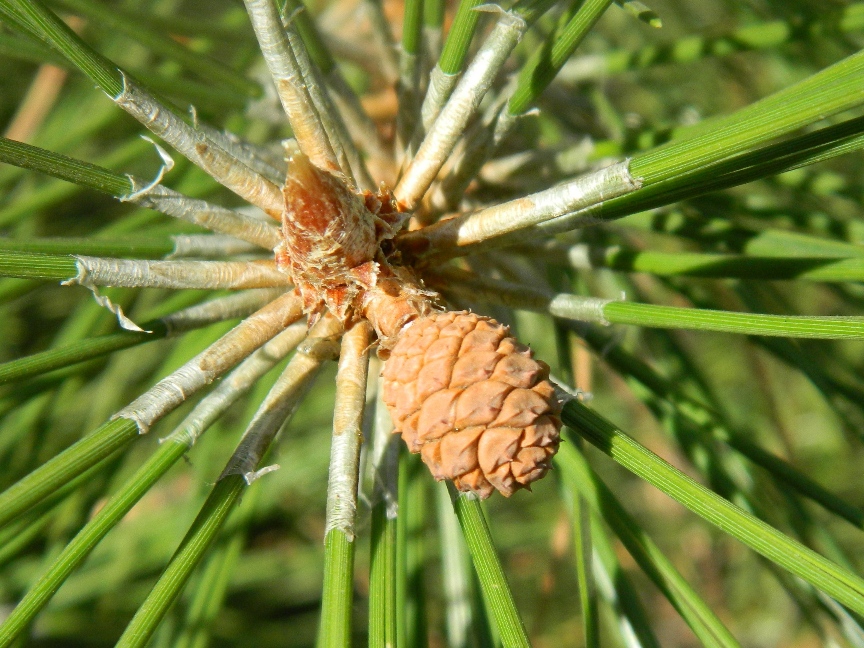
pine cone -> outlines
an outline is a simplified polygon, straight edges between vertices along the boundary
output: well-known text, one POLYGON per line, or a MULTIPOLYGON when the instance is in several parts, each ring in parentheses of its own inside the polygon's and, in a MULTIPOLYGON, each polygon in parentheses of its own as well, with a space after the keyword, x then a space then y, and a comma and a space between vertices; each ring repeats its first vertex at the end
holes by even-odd
POLYGON ((384 370, 383 398, 393 418, 396 432, 400 432, 413 453, 419 452, 437 480, 448 478, 462 491, 473 492, 485 500, 495 489, 507 496, 545 475, 559 444, 560 407, 548 378, 548 366, 532 357, 532 351, 508 335, 509 328, 490 318, 467 312, 442 312, 417 319, 399 337, 384 370))

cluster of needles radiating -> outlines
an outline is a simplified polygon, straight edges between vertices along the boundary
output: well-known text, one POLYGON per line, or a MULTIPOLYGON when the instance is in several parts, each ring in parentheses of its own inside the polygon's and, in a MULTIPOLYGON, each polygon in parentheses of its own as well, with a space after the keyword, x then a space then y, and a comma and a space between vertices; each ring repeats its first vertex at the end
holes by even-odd
MULTIPOLYGON (((404 230, 388 242, 388 250, 454 306, 472 308, 477 301, 545 313, 563 319, 606 324, 632 317, 617 301, 554 292, 537 274, 531 287, 505 280, 521 273, 508 259, 484 255, 495 248, 539 241, 597 219, 606 202, 638 191, 644 184, 624 159, 529 195, 502 202, 482 203, 465 192, 479 175, 507 174, 507 159, 496 155, 499 147, 531 107, 522 84, 504 82, 502 72, 523 35, 555 3, 550 0, 519 0, 508 10, 462 1, 459 11, 472 12, 471 35, 481 14, 488 14, 489 27, 469 61, 465 46, 457 63, 446 57, 448 43, 422 41, 419 21, 412 41, 397 52, 378 3, 366 2, 380 52, 381 75, 396 84, 399 105, 392 130, 372 121, 336 67, 325 73, 312 59, 292 14, 285 15, 274 0, 245 0, 245 5, 278 96, 295 138, 285 150, 342 179, 357 195, 377 193, 386 179, 398 210, 411 217, 404 230)), ((141 260, 76 256, 74 273, 64 283, 85 286, 130 330, 145 331, 97 291, 100 286, 241 291, 166 316, 157 323, 166 334, 178 334, 212 322, 243 318, 234 329, 119 411, 89 442, 95 450, 91 464, 75 467, 79 474, 212 384, 220 381, 166 439, 174 460, 265 373, 292 352, 296 352, 252 420, 220 478, 237 498, 242 487, 273 468, 259 464, 326 361, 339 357, 326 529, 338 529, 350 539, 354 534, 363 411, 367 400, 369 355, 375 344, 374 329, 365 321, 342 322, 328 313, 304 323, 303 300, 272 256, 284 239, 278 225, 285 209, 283 190, 285 161, 268 147, 251 144, 181 113, 87 47, 62 21, 36 1, 16 4, 21 15, 78 54, 96 82, 114 102, 184 157, 257 209, 233 210, 186 196, 163 185, 163 173, 153 182, 131 177, 118 199, 205 227, 214 234, 179 237, 171 260, 141 260), (183 256, 205 256, 214 260, 192 260, 183 256)), ((4 624, 8 637, 25 627, 76 563, 60 560, 4 624)), ((40 489, 37 470, 3 495, 10 505, 0 519, 10 519, 50 493, 40 489)), ((553 79, 580 41, 577 37, 543 66, 531 98, 553 79)), ((587 0, 571 18, 584 35, 612 1, 587 0)), ((557 243, 545 249, 579 267, 580 248, 557 243)), ((857 324, 823 320, 833 335, 855 337, 857 324)), ((384 466, 385 456, 380 438, 369 457, 384 466)), ((749 179, 729 172, 721 178, 728 186, 749 179)), ((776 320, 764 319, 764 335, 777 334, 776 320)), ((777 153, 776 159, 789 166, 802 162, 777 153)), ((693 178, 705 161, 691 161, 693 178)), ((668 202, 675 196, 673 186, 666 195, 655 192, 668 202)), ((386 417, 376 418, 378 430, 387 426, 386 417)), ((63 552, 72 556, 77 538, 63 552)), ((95 543, 94 533, 79 542, 95 543)), ((135 634, 135 621, 126 631, 135 634)))
MULTIPOLYGON (((117 194, 119 199, 206 227, 214 235, 181 237, 172 260, 139 260, 76 256, 76 274, 64 282, 89 287, 100 302, 114 311, 124 329, 143 330, 97 290, 99 286, 246 291, 181 311, 159 321, 170 335, 235 316, 245 318, 233 330, 115 414, 105 432, 121 427, 142 434, 171 411, 218 379, 220 383, 167 439, 187 448, 265 371, 295 348, 297 352, 255 416, 221 476, 238 475, 248 484, 269 468, 258 466, 273 439, 313 381, 321 362, 339 355, 327 524, 353 538, 362 413, 367 391, 366 367, 373 340, 371 329, 360 321, 344 333, 341 322, 327 315, 306 333, 300 299, 274 260, 187 260, 183 253, 217 258, 277 248, 282 239, 278 226, 265 218, 185 196, 162 185, 164 172, 171 170, 170 156, 160 149, 166 167, 153 182, 128 176, 129 191, 117 194)), ((369 167, 392 173, 402 164, 392 194, 401 211, 411 214, 417 226, 394 241, 408 262, 419 261, 432 270, 435 255, 444 260, 498 241, 506 245, 505 235, 591 206, 638 187, 624 163, 512 203, 494 205, 433 225, 440 216, 459 208, 460 196, 516 120, 507 117, 494 127, 468 129, 490 120, 477 112, 519 39, 552 2, 523 2, 492 16, 493 27, 462 74, 421 68, 426 58, 404 48, 399 56, 397 82, 400 98, 394 143, 384 140, 336 69, 325 77, 312 61, 291 17, 282 16, 274 0, 247 0, 246 8, 296 141, 289 145, 319 168, 335 174, 358 192, 379 189, 369 167)), ((101 68, 93 78, 115 103, 174 149, 268 217, 279 220, 283 211, 284 162, 267 149, 247 142, 181 114, 131 77, 91 50, 61 21, 38 3, 21 4, 21 13, 101 68)), ((20 628, 49 599, 49 588, 35 589, 4 625, 7 632, 20 628)), ((24 508, 41 495, 28 488, 39 479, 37 473, 19 483, 18 490, 26 495, 15 504, 24 508)), ((574 315, 605 321, 599 303, 576 304, 574 315)), ((61 572, 48 573, 43 582, 58 582, 70 568, 68 561, 61 572)), ((376 33, 388 58, 394 46, 379 29, 376 33)), ((595 21, 610 2, 589 6, 595 21)), ((509 89, 496 87, 498 111, 509 89)), ((474 26, 479 15, 467 1, 460 11, 471 11, 474 26)))

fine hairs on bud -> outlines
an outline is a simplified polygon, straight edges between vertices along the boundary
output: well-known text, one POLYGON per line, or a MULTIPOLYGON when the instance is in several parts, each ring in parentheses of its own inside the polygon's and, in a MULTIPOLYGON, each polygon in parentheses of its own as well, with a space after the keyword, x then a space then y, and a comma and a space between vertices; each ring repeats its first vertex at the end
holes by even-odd
POLYGON ((283 243, 277 249, 277 262, 280 268, 291 276, 303 299, 304 309, 315 320, 325 309, 347 325, 362 318, 370 319, 383 348, 388 348, 404 324, 428 312, 431 294, 423 290, 410 268, 393 264, 382 249, 382 243, 393 238, 404 220, 389 191, 382 189, 376 194, 367 191, 356 193, 337 175, 316 166, 302 154, 296 154, 290 159, 288 178, 283 189, 285 206, 282 218, 283 243))

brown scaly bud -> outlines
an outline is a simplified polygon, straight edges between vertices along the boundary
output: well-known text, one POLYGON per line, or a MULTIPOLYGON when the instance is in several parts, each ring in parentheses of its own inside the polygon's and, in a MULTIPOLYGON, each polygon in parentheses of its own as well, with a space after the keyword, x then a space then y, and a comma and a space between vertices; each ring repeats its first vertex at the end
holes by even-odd
POLYGON ((285 207, 282 215, 283 243, 277 250, 278 267, 289 273, 303 298, 306 312, 319 314, 325 306, 337 317, 344 321, 359 291, 374 283, 377 269, 373 260, 378 249, 374 216, 368 210, 363 199, 348 188, 342 179, 315 166, 301 153, 289 159, 287 180, 283 188, 285 207))
POLYGON ((439 312, 416 320, 399 337, 384 370, 384 398, 395 424, 395 432, 400 432, 412 452, 419 452, 437 480, 448 478, 461 490, 486 498, 496 489, 507 496, 544 476, 558 447, 560 426, 560 406, 548 377, 548 366, 532 357, 531 350, 510 337, 508 328, 493 319, 467 312, 439 312))
POLYGON ((303 299, 304 311, 310 314, 312 322, 326 309, 346 325, 363 317, 371 320, 385 350, 407 322, 428 312, 432 293, 424 290, 408 268, 391 266, 381 248, 381 243, 394 237, 405 217, 398 209, 389 191, 354 193, 339 176, 315 166, 303 154, 294 154, 289 161, 287 178, 283 190, 285 206, 282 216, 283 242, 275 252, 279 268, 291 276, 303 299))

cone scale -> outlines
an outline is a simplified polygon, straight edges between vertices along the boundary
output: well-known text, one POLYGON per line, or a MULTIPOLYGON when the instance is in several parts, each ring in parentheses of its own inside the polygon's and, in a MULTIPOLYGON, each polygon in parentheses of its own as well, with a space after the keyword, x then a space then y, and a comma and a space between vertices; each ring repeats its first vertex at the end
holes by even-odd
POLYGON ((531 350, 509 335, 509 329, 493 319, 464 311, 436 313, 413 322, 399 337, 384 370, 384 398, 396 427, 412 452, 419 452, 436 479, 452 479, 458 489, 485 498, 497 490, 507 497, 544 476, 558 447, 560 426, 560 407, 548 378, 548 366, 534 358, 531 350))

